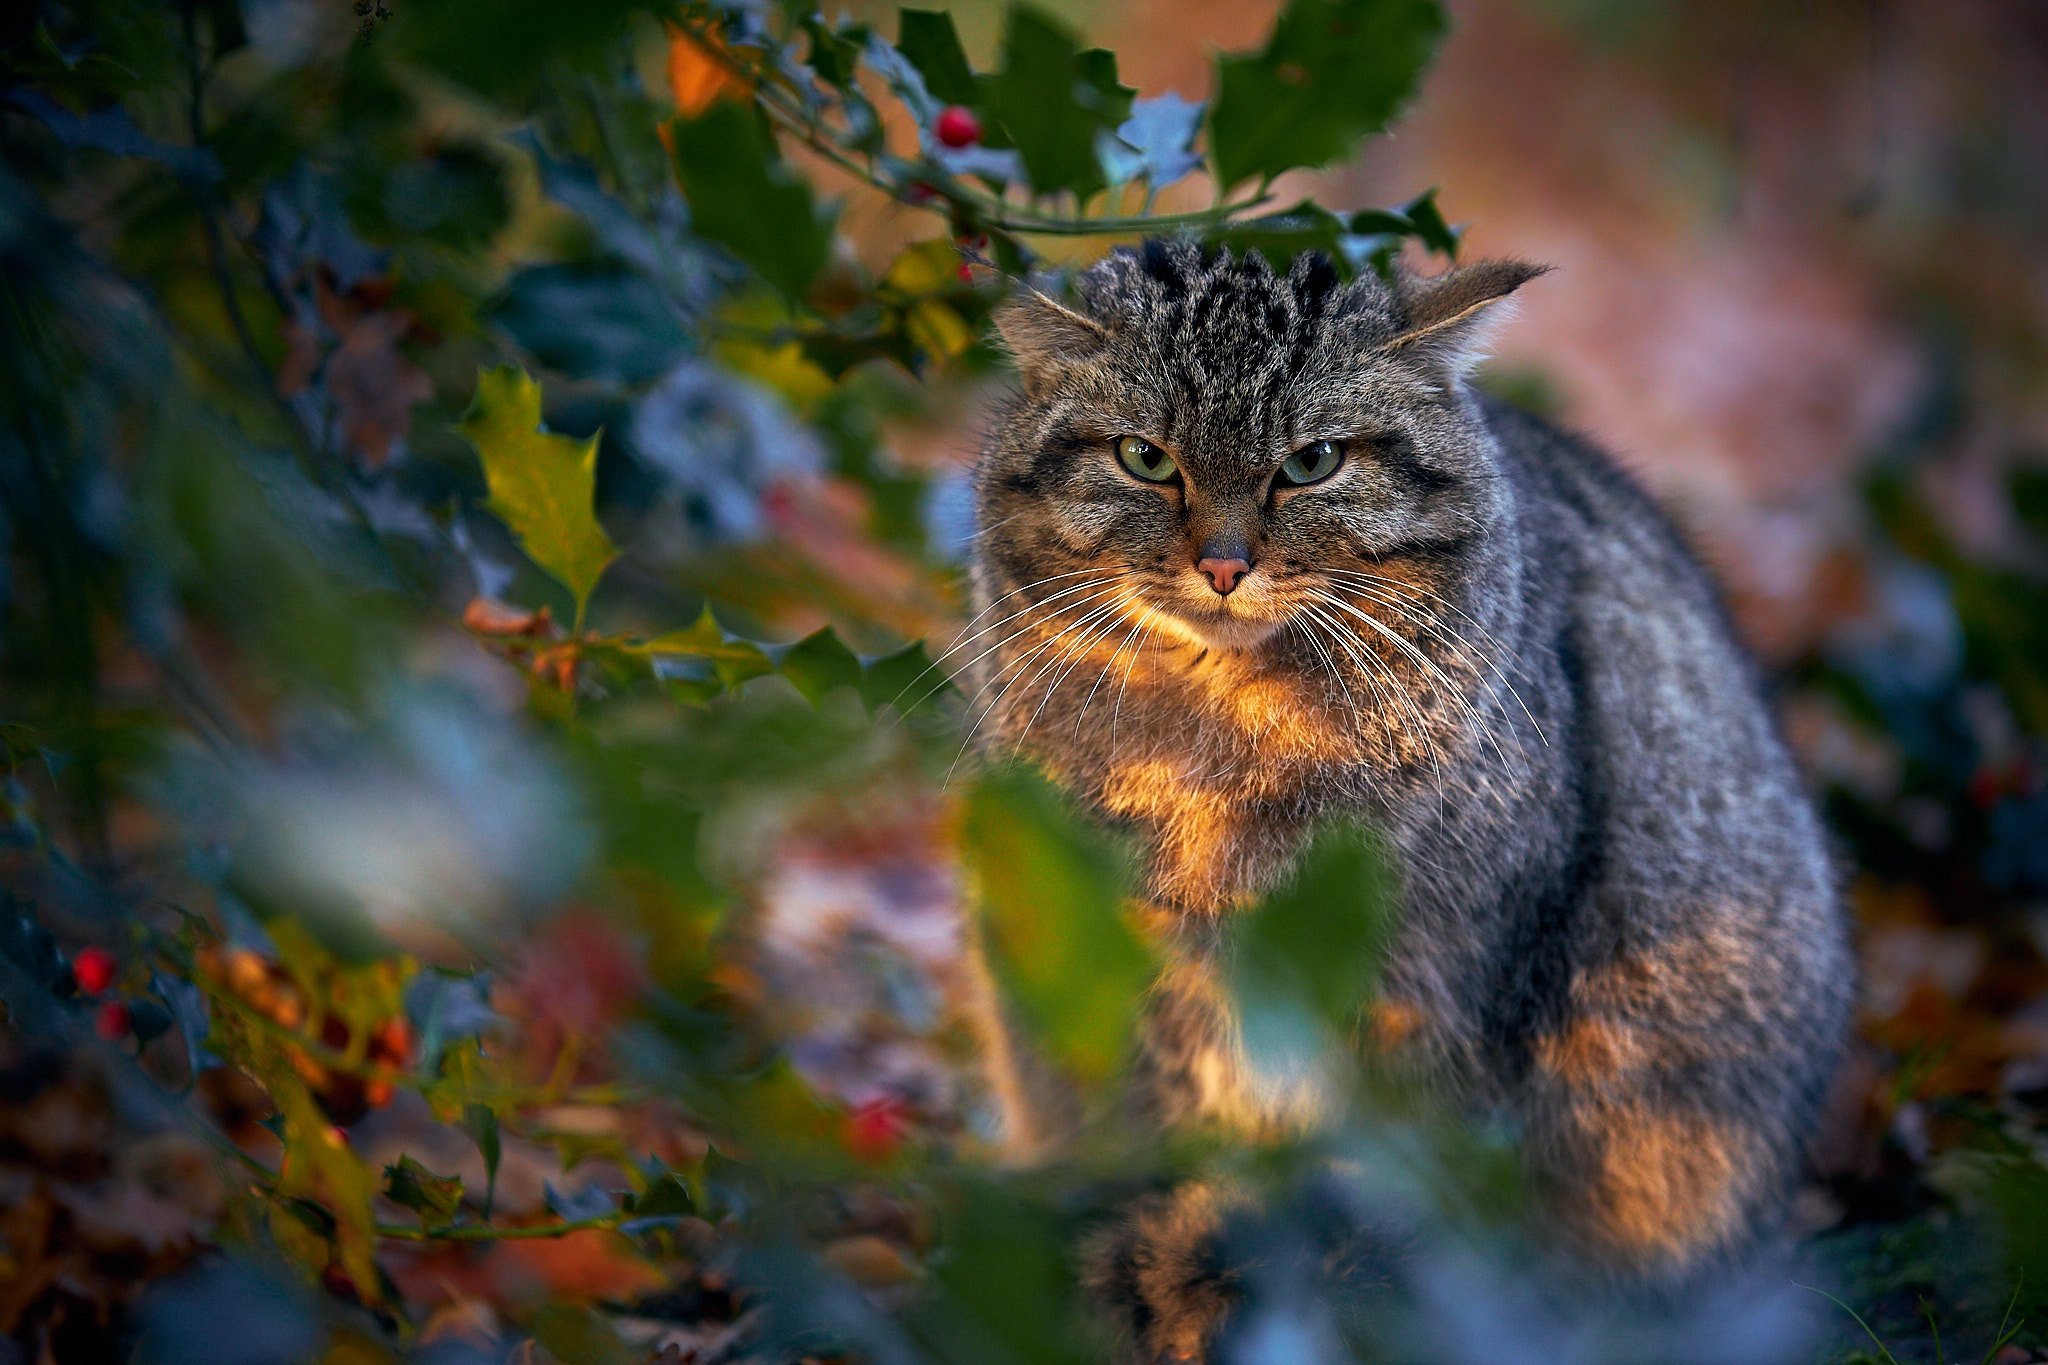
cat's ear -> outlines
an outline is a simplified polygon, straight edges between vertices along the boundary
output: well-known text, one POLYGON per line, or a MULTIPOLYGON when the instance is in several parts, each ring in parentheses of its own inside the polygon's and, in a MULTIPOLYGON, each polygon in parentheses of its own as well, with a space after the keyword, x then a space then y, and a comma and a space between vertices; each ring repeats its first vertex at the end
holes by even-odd
POLYGON ((1022 285, 996 310, 992 321, 1015 362, 1028 395, 1039 396, 1061 368, 1086 360, 1099 353, 1110 337, 1106 326, 1066 306, 1029 285, 1022 285))
POLYGON ((1433 378, 1447 386, 1462 378, 1488 354, 1488 342, 1513 309, 1507 298, 1521 285, 1548 271, 1550 267, 1513 260, 1496 260, 1455 267, 1432 277, 1404 277, 1396 288, 1400 315, 1398 329, 1386 349, 1429 370, 1433 378))

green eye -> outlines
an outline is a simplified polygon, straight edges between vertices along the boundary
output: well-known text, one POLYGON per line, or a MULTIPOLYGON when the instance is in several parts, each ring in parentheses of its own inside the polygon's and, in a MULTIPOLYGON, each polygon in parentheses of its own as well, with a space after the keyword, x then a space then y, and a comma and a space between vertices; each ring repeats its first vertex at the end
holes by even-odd
POLYGON ((1115 450, 1120 463, 1133 475, 1148 482, 1164 483, 1173 479, 1178 473, 1178 464, 1171 455, 1147 440, 1134 436, 1122 436, 1115 442, 1115 450))
POLYGON ((1304 485, 1315 483, 1327 478, 1337 470, 1343 461, 1344 450, 1337 442, 1330 440, 1319 440, 1304 447, 1288 457, 1279 468, 1280 479, 1283 484, 1304 485))

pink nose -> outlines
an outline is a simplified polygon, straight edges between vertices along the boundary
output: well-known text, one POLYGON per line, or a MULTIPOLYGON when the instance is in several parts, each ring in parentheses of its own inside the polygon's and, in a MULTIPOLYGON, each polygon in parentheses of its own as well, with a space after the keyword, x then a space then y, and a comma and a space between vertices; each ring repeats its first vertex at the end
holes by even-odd
POLYGON ((1203 558, 1197 562, 1196 568, 1207 578, 1215 592, 1221 595, 1228 595, 1251 569, 1251 565, 1243 558, 1203 558))

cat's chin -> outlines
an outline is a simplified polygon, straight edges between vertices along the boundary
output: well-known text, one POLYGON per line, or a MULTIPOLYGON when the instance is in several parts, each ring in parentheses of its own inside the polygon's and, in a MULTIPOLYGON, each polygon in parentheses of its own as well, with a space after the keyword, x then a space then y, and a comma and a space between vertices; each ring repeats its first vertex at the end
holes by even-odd
POLYGON ((1284 625, 1285 621, 1256 618, 1241 613, 1219 612, 1195 616, 1174 612, 1157 612, 1160 624, 1186 643, 1209 649, 1236 651, 1250 651, 1266 644, 1284 625))

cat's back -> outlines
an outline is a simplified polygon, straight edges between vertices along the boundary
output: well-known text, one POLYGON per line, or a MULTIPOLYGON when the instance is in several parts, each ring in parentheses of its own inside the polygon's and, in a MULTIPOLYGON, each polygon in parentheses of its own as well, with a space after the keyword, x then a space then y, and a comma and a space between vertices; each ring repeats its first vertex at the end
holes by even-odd
POLYGON ((1625 471, 1593 444, 1506 403, 1488 400, 1483 407, 1513 489, 1526 550, 1525 591, 1553 633, 1544 646, 1562 655, 1579 727, 1576 755, 1597 830, 1601 909, 1583 926, 1595 941, 1651 943, 1704 936, 1740 953, 1751 967, 1832 1002, 1822 1013, 1839 1014, 1849 978, 1841 911, 1825 837, 1811 797, 1783 739, 1759 670, 1743 647, 1712 577, 1673 522, 1625 471))

